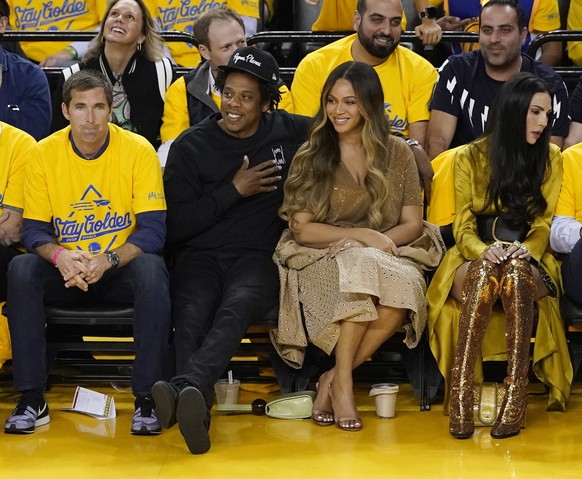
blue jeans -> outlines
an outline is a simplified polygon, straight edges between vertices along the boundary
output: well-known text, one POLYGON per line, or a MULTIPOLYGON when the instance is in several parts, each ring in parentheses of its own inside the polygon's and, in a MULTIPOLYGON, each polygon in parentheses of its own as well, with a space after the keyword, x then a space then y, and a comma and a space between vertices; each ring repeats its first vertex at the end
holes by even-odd
POLYGON ((36 254, 25 254, 16 257, 11 261, 8 271, 8 319, 12 343, 14 388, 18 391, 35 390, 45 391, 47 378, 45 321, 45 304, 65 304, 102 303, 129 304, 134 306, 134 320, 133 329, 136 352, 132 377, 132 389, 136 397, 149 396, 152 385, 162 377, 162 365, 164 356, 167 352, 170 332, 170 307, 168 274, 162 258, 152 254, 140 254, 125 266, 106 272, 100 281, 90 286, 86 293, 76 287, 66 289, 59 270, 36 254))
POLYGON ((222 251, 208 251, 200 252, 187 250, 178 255, 171 270, 172 315, 175 327, 174 343, 176 352, 177 379, 185 379, 196 386, 202 393, 210 409, 213 403, 213 385, 225 371, 232 357, 236 353, 250 323, 256 318, 261 318, 278 303, 279 283, 277 270, 270 253, 255 251, 226 252, 222 251))

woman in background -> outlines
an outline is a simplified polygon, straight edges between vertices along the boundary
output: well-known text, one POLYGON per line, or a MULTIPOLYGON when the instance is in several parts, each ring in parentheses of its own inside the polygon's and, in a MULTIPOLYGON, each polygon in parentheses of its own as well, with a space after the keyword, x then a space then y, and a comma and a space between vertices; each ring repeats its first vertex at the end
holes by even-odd
POLYGON ((112 0, 108 6, 101 24, 99 33, 91 43, 89 50, 80 63, 64 69, 60 85, 56 90, 53 113, 53 131, 63 128, 68 124, 61 111, 62 95, 62 85, 66 79, 76 71, 87 68, 101 71, 111 82, 114 91, 112 122, 128 130, 133 131, 145 137, 156 147, 160 144, 160 129, 166 91, 173 80, 173 69, 169 60, 163 56, 163 41, 156 31, 154 22, 142 0, 112 0))

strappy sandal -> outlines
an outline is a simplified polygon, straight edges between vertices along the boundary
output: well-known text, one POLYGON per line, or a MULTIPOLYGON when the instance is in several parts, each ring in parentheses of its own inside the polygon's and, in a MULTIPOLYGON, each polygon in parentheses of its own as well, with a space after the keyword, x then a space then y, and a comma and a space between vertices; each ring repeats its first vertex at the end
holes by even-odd
POLYGON ((339 429, 346 431, 351 431, 356 432, 361 430, 363 425, 361 419, 358 417, 354 418, 341 418, 336 421, 336 424, 339 429))
MULTIPOLYGON (((311 416, 312 421, 317 425, 323 427, 330 426, 335 423, 333 411, 322 410, 318 410, 314 409, 311 416)), ((326 387, 322 381, 322 377, 327 373, 323 373, 320 377, 320 381, 316 382, 316 389, 319 396, 319 392, 320 382, 322 385, 322 387, 326 387)), ((329 389, 332 384, 327 384, 328 395, 329 393, 329 389)))

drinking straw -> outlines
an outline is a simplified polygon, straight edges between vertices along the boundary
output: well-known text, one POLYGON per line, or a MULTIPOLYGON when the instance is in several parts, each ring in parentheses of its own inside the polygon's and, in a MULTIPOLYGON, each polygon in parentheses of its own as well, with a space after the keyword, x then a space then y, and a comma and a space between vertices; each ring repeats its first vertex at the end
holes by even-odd
POLYGON ((228 382, 229 384, 233 384, 233 375, 232 370, 229 370, 228 373, 228 382))

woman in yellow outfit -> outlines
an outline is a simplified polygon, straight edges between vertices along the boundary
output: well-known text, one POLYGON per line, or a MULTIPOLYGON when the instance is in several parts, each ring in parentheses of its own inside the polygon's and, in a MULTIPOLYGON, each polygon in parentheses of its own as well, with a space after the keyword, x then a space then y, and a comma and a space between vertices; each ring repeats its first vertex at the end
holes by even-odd
POLYGON ((481 359, 508 359, 508 375, 504 382, 506 397, 491 433, 496 439, 518 434, 527 401, 527 374, 535 302, 539 311, 533 353, 533 370, 537 377, 549 387, 548 410, 563 410, 570 391, 572 370, 559 310, 560 275, 556 260, 547 252, 550 224, 560 188, 562 173, 562 160, 558 147, 550 144, 548 122, 551 115, 551 102, 546 85, 533 74, 518 74, 504 85, 484 137, 460 149, 454 158, 455 193, 457 209, 453 227, 456 244, 447 253, 428 288, 430 345, 447 384, 450 432, 456 438, 470 437, 473 432, 473 379, 482 380, 481 359), (499 299, 506 316, 495 310, 491 316, 493 306, 499 299), (502 223, 508 225, 503 235, 502 223))

